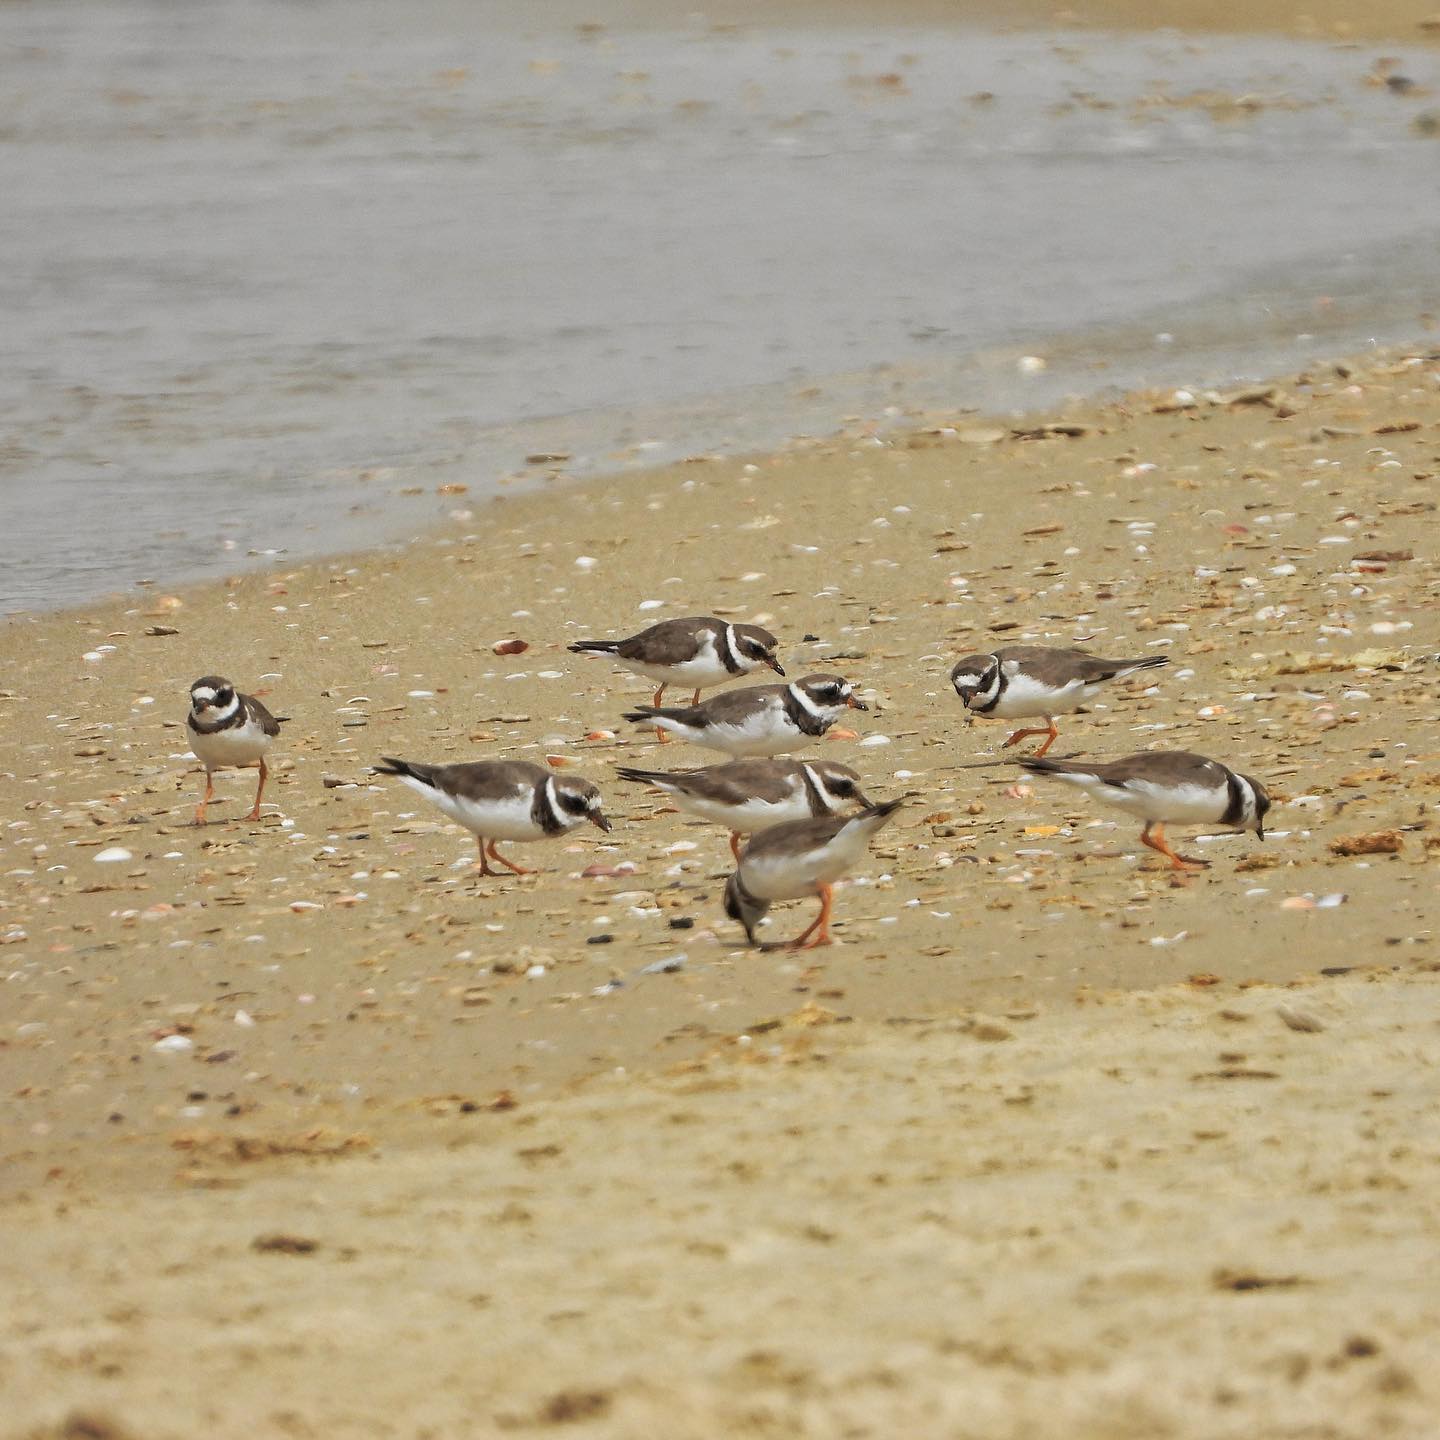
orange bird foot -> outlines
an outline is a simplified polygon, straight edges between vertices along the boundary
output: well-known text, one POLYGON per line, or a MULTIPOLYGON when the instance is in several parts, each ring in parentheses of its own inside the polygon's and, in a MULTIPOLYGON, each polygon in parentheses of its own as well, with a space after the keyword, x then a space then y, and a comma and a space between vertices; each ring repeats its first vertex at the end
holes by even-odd
POLYGON ((1033 736, 1042 735, 1046 737, 1045 741, 1034 753, 1036 758, 1044 756, 1052 746, 1059 733, 1053 723, 1041 728, 1025 728, 1012 732, 1003 743, 1001 748, 1010 748, 1022 740, 1033 736))
POLYGON ((1173 850, 1165 838, 1163 823, 1154 822, 1145 826, 1140 837, 1142 843, 1169 859, 1173 870, 1183 871, 1189 868, 1203 869, 1210 867, 1211 862, 1197 857, 1184 856, 1173 850))
POLYGON ((486 849, 489 858, 504 866, 513 873, 521 876, 536 873, 536 870, 521 867, 499 853, 495 842, 491 841, 486 849))

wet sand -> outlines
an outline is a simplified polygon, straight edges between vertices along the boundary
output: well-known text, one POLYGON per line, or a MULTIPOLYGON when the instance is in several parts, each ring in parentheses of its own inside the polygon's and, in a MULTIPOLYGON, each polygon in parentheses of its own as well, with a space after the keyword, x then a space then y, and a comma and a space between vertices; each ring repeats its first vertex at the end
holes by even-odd
MULTIPOLYGON (((1433 1300, 1418 1290, 1434 1149, 1419 1139, 1437 1002, 1430 822, 1440 790, 1434 654, 1440 362, 1420 351, 1313 369, 1228 395, 1145 395, 999 423, 959 413, 900 416, 751 460, 716 459, 473 507, 457 493, 449 532, 417 547, 8 625, 0 755, 7 1017, 0 1059, 7 1219, 34 1242, 7 1254, 6 1385, 15 1435, 89 1408, 133 1432, 448 1434, 581 1421, 598 1433, 824 1434, 974 1427, 977 1433, 1418 1435, 1434 1404, 1433 1300), (615 765, 705 763, 617 722, 646 687, 565 652, 569 640, 708 609, 772 625, 791 673, 834 668, 859 683, 873 710, 822 752, 856 765, 875 794, 916 796, 838 902, 837 947, 798 957, 747 952, 717 906, 726 842, 613 779, 615 765), (999 642, 1080 640, 1099 652, 1169 654, 1158 684, 1064 721, 1057 754, 1193 747, 1265 778, 1277 795, 1270 836, 1195 841, 1214 868, 1178 884, 1121 819, 1044 785, 1008 798, 1009 771, 965 768, 996 753, 1003 726, 966 726, 946 677, 954 656, 999 642), (602 785, 616 832, 527 850, 538 876, 477 883, 468 838, 365 769, 380 753, 428 759, 553 757, 602 785), (189 681, 218 668, 289 716, 265 820, 244 824, 253 777, 227 776, 210 827, 188 825, 199 784, 180 729, 189 681), (1398 852, 1341 858, 1337 839, 1393 830, 1398 852), (633 874, 585 879, 595 861, 633 874)), ((808 907, 783 907, 774 934, 800 929, 808 907)))

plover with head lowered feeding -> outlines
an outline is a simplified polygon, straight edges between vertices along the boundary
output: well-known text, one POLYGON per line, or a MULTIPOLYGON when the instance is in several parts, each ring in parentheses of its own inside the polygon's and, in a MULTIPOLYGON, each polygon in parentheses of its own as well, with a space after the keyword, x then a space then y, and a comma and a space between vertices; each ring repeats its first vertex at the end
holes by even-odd
POLYGON ((813 674, 784 685, 753 686, 721 694, 700 704, 687 707, 640 707, 625 714, 625 719, 671 732, 675 736, 736 756, 771 756, 797 751, 825 734, 847 707, 865 711, 869 707, 855 696, 853 684, 839 675, 813 674))
POLYGON ((848 767, 833 761, 750 758, 698 769, 664 773, 621 766, 616 772, 621 779, 655 787, 671 797, 679 809, 704 820, 723 825, 729 830, 731 851, 739 858, 739 837, 791 821, 840 813, 849 804, 869 805, 856 773, 848 767))
POLYGON ((1140 839, 1145 845, 1169 858, 1173 867, 1207 866, 1210 862, 1177 854, 1165 840, 1164 824, 1217 824, 1253 831, 1263 840, 1265 816, 1272 802, 1263 783, 1209 758, 1188 752, 1149 751, 1106 762, 1028 758, 1017 761, 1027 772, 1073 785, 1100 801, 1144 820, 1140 839))
POLYGON ((478 870, 481 875, 495 875, 488 862, 492 859, 519 876, 532 873, 498 853, 497 841, 531 842, 559 836, 587 820, 606 832, 612 828, 602 809, 600 793, 595 785, 580 778, 562 777, 538 765, 517 761, 474 762, 432 765, 385 757, 377 772, 395 776, 477 837, 480 855, 478 870))
POLYGON ((749 944, 757 944, 755 929, 773 902, 815 896, 821 901, 820 912, 810 926, 792 941, 783 942, 783 948, 800 949, 831 943, 829 924, 833 907, 833 884, 865 857, 871 840, 904 801, 899 799, 868 807, 857 815, 794 821, 765 830, 754 836, 741 853, 736 870, 728 878, 724 894, 725 913, 744 927, 749 944))
POLYGON ((261 800, 268 775, 265 757, 285 718, 273 716, 256 697, 238 691, 227 678, 211 674, 194 682, 190 691, 191 704, 186 727, 191 750, 206 768, 206 790, 196 809, 194 824, 204 825, 208 805, 214 795, 213 771, 225 768, 259 767, 259 780, 253 807, 246 819, 259 820, 261 800))
POLYGON ((660 706, 667 685, 682 685, 693 689, 692 705, 699 703, 700 691, 765 667, 784 677, 785 672, 775 656, 779 641, 768 631, 754 624, 732 623, 711 615, 662 621, 624 640, 579 640, 566 647, 573 653, 602 655, 659 685, 651 703, 660 706))
POLYGON ((1033 735, 1047 736, 1035 755, 1044 757, 1058 735, 1053 716, 1072 712, 1099 695, 1107 685, 1141 671, 1168 664, 1168 656, 1159 655, 1133 660, 1107 660, 1078 649, 1025 645, 1016 645, 961 658, 952 669, 951 682, 970 714, 1001 719, 1044 718, 1044 727, 1016 729, 1004 742, 1003 749, 1033 735))

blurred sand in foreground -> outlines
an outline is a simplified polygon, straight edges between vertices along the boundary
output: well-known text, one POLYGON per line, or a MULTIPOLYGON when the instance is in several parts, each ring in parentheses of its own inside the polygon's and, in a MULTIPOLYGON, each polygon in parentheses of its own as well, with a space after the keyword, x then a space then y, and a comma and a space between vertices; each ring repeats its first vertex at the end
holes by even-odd
POLYGON ((1344 979, 1286 991, 1165 990, 1050 1016, 989 1017, 897 1027, 843 1027, 813 1004, 701 1070, 651 1082, 610 1081, 575 1099, 467 1117, 442 1148, 418 1153, 361 1152, 305 1166, 201 1160, 195 1188, 10 1206, 1 1270, 7 1435, 34 1437, 466 1436, 558 1432, 608 1437, 948 1436, 1082 1440, 1428 1437, 1440 1402, 1440 1299, 1428 1259, 1436 1249, 1435 1042, 1440 990, 1428 975, 1344 979))

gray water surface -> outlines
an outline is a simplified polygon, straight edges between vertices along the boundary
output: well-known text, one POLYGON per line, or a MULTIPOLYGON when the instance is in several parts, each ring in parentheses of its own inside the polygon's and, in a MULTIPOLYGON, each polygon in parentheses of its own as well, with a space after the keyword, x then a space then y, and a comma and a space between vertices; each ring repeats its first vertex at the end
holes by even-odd
MULTIPOLYGON (((482 497, 537 448, 574 452, 574 470, 601 470, 704 449, 760 445, 892 402, 1008 408, 1103 384, 1245 370, 1293 354, 1412 334, 1439 292, 1440 146, 1413 125, 1426 103, 1365 82, 1378 50, 1276 41, 984 33, 958 29, 712 29, 696 18, 609 32, 535 20, 536 6, 513 4, 25 1, 0 8, 0 611, 75 603, 152 576, 170 579, 233 571, 260 552, 317 554, 411 533, 455 506, 435 488, 460 482, 482 497), (1038 381, 1020 378, 1012 360, 1025 347, 1058 357, 1038 381)), ((1403 68, 1421 86, 1437 83, 1433 58, 1421 51, 1403 68)))

